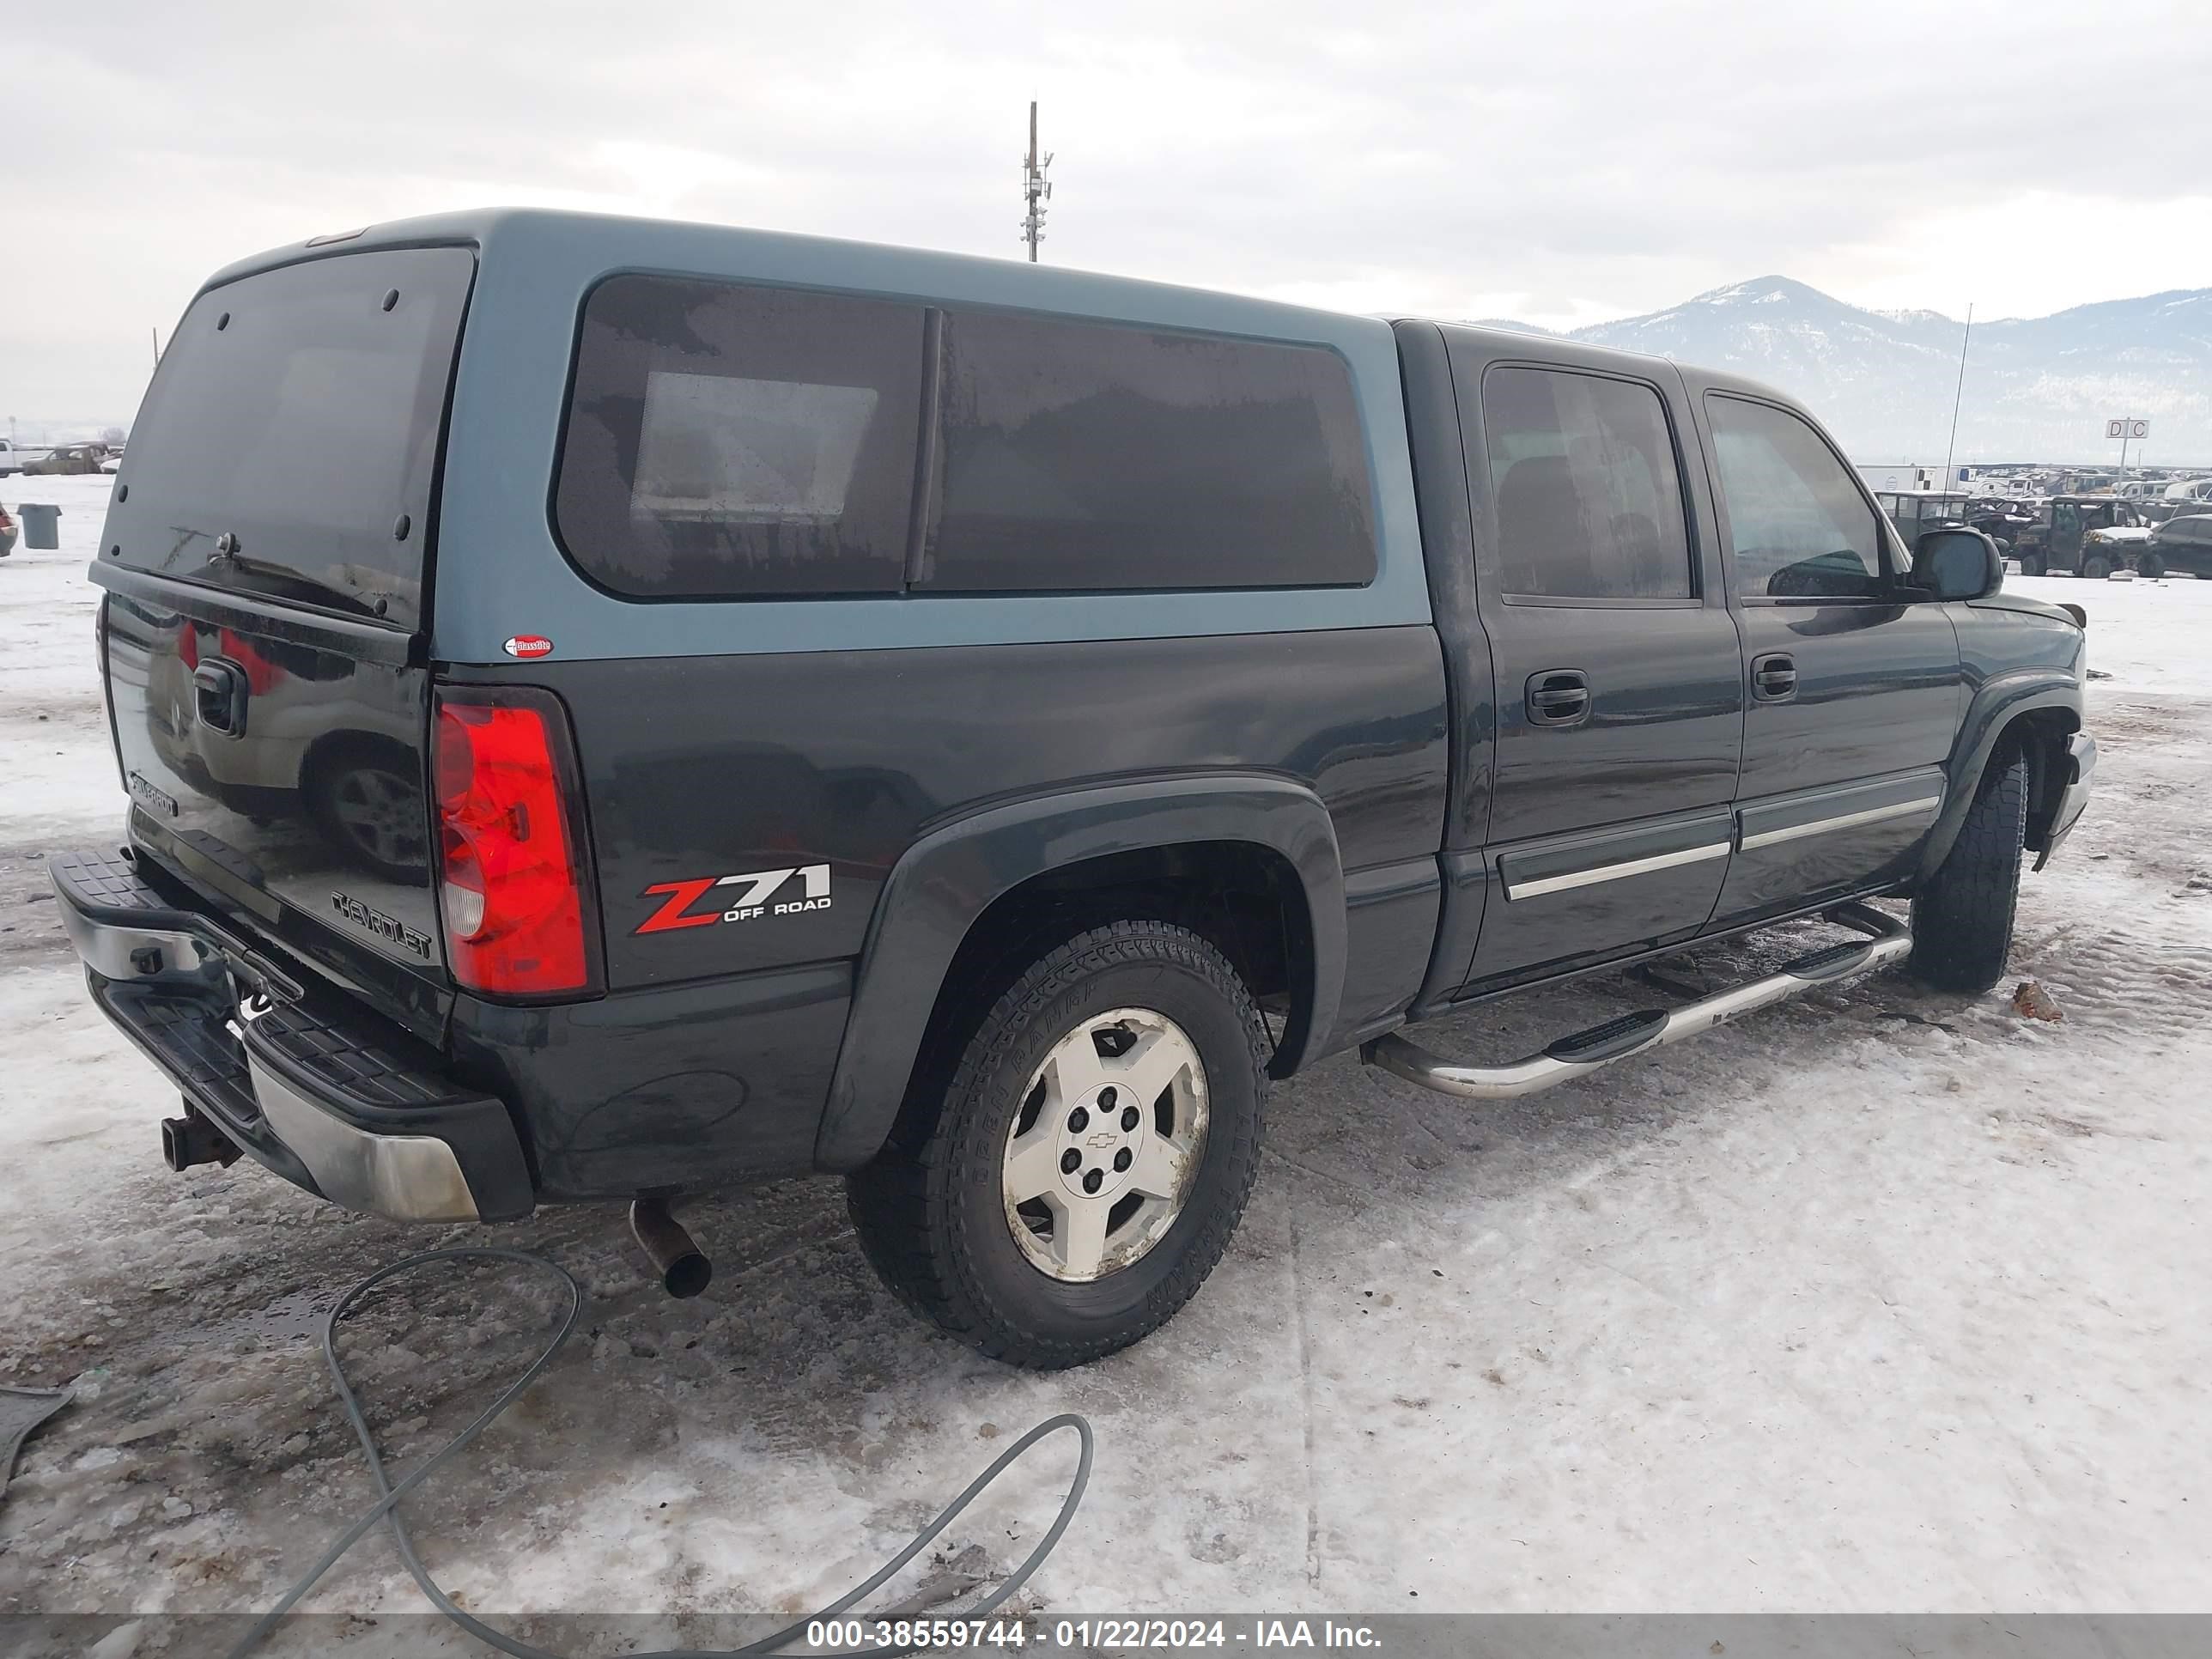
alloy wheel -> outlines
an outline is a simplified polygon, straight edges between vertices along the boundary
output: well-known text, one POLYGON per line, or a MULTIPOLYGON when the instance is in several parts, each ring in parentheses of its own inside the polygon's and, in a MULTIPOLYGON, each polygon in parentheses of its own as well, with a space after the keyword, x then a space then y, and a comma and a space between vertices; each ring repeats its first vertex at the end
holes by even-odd
POLYGON ((1176 1022, 1154 1011, 1126 1006, 1087 1018, 1056 1042, 1031 1076, 1009 1134, 1003 1163, 1004 1212, 1012 1235, 1030 1264, 1056 1280, 1086 1283, 1119 1271, 1139 1260, 1169 1232, 1184 1206, 1204 1151, 1207 1124, 1207 1080, 1195 1046, 1176 1022))

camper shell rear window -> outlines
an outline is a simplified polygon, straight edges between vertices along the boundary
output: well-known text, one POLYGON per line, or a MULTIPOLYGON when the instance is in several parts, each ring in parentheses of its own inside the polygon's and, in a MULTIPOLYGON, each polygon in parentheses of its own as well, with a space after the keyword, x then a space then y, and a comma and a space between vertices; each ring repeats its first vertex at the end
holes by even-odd
POLYGON ((127 567, 407 628, 419 626, 434 478, 457 343, 476 266, 472 251, 456 247, 368 252, 319 258, 258 273, 206 291, 193 302, 167 346, 131 434, 109 520, 107 557, 127 567))

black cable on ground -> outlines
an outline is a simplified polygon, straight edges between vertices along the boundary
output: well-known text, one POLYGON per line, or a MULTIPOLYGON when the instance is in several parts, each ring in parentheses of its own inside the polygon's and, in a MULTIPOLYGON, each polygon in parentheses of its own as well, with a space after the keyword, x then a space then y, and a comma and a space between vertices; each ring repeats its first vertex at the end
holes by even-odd
MULTIPOLYGON (((356 1282, 336 1303, 325 1320, 322 1348, 343 1408, 366 1457, 380 1495, 231 1650, 230 1659, 239 1659, 259 1644, 276 1625, 380 1519, 386 1522, 407 1569, 423 1595, 445 1617, 480 1640, 518 1659, 564 1658, 490 1627, 453 1602, 422 1566, 398 1508, 402 1499, 461 1453, 544 1373, 573 1333, 582 1310, 582 1291, 572 1273, 547 1258, 520 1249, 489 1247, 453 1247, 420 1253, 385 1266, 356 1282), (428 1265, 459 1261, 502 1261, 552 1274, 567 1291, 567 1305, 554 1336, 526 1370, 465 1428, 398 1484, 393 1484, 337 1351, 338 1322, 381 1283, 428 1265)), ((802 1635, 808 1624, 843 1614, 885 1583, 921 1552, 1017 1459, 1046 1435, 1072 1427, 1080 1441, 1078 1467, 1054 1522, 1031 1553, 991 1594, 951 1617, 972 1620, 1002 1607, 1038 1570, 1069 1526, 1085 1492, 1093 1465, 1094 1437, 1090 1423, 1079 1414, 1062 1413, 1041 1422, 1015 1441, 902 1549, 869 1578, 831 1603, 760 1640, 731 1650, 675 1650, 632 1656, 629 1659, 727 1659, 770 1654, 802 1635)), ((827 1659, 877 1659, 915 1650, 885 1648, 815 1656, 827 1659)))

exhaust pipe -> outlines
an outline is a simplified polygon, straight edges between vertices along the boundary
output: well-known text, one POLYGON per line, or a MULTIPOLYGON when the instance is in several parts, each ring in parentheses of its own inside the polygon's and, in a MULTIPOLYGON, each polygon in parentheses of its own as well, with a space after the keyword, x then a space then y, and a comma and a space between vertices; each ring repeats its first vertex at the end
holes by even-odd
POLYGON ((706 1290, 712 1278, 712 1265, 685 1229, 673 1218, 664 1198, 643 1195, 634 1200, 629 1216, 633 1235, 660 1276, 662 1288, 672 1298, 690 1298, 706 1290))
POLYGON ((181 1172, 193 1166, 213 1163, 228 1168, 242 1156, 240 1149, 222 1130, 187 1103, 185 1116, 162 1120, 161 1129, 163 1162, 173 1171, 181 1172))

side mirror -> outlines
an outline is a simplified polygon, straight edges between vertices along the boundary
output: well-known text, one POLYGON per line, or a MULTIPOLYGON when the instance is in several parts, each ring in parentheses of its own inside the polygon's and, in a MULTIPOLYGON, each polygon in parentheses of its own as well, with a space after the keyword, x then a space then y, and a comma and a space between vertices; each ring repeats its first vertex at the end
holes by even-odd
POLYGON ((2001 588, 2003 565, 1994 542, 1984 533, 1968 528, 1933 531, 1919 537, 1915 544, 1911 579, 1914 586, 1925 590, 1938 601, 1970 600, 1986 597, 2001 588))

